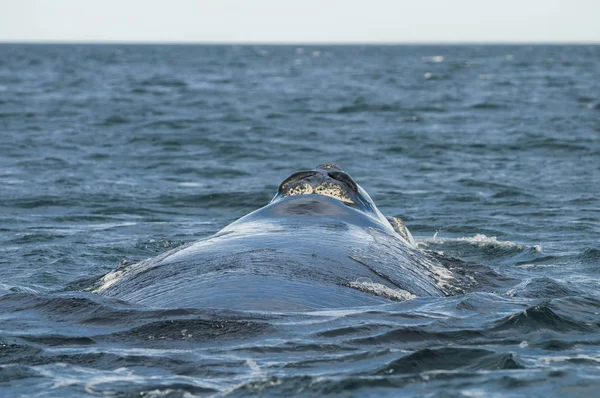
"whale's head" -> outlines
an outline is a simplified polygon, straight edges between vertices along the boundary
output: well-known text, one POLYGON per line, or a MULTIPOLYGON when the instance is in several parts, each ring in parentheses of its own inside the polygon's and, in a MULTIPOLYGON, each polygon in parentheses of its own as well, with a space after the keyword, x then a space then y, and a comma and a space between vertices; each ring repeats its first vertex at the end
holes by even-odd
POLYGON ((386 218, 383 216, 365 190, 359 185, 345 172, 337 164, 322 164, 311 170, 301 171, 294 173, 283 181, 280 185, 277 193, 270 203, 275 203, 289 197, 303 195, 319 195, 329 197, 337 200, 345 205, 355 209, 386 223, 386 218))
POLYGON ((291 216, 294 222, 299 222, 298 215, 302 218, 303 225, 313 225, 306 220, 330 220, 334 218, 347 223, 386 231, 391 234, 396 234, 411 246, 416 247, 416 243, 401 219, 394 217, 385 217, 379 210, 365 190, 337 165, 333 164, 320 164, 315 169, 301 171, 294 173, 283 181, 279 186, 278 191, 269 204, 243 217, 222 230, 226 232, 241 225, 261 220, 276 218, 280 220, 291 216))

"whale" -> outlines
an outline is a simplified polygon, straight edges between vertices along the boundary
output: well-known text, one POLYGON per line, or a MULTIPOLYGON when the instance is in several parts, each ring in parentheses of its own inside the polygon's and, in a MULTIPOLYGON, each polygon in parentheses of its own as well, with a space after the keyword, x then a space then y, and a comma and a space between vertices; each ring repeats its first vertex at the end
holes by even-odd
POLYGON ((224 309, 248 311, 307 311, 361 307, 410 300, 421 297, 439 297, 460 293, 468 282, 464 276, 439 261, 439 257, 420 249, 401 218, 384 216, 364 189, 337 164, 322 164, 314 168, 293 173, 280 184, 276 194, 269 203, 228 225, 213 235, 195 242, 188 243, 152 258, 121 265, 99 278, 89 290, 94 293, 154 308, 183 308, 224 309))

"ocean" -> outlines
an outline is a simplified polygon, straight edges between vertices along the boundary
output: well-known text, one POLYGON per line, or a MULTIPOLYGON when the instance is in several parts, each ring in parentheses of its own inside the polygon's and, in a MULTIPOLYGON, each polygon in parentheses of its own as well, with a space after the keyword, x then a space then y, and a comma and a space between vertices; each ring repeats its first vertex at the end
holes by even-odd
POLYGON ((0 44, 0 397, 191 397, 195 396, 526 397, 596 396, 600 388, 600 79, 600 46, 415 45, 411 46, 61 45, 0 44), (421 248, 490 268, 514 282, 509 288, 447 297, 423 297, 383 305, 301 313, 253 313, 191 308, 153 309, 80 291, 87 283, 127 261, 141 260, 211 235, 238 218, 270 202, 280 182, 295 171, 314 168, 319 163, 338 163, 367 191, 384 214, 403 218, 421 248))

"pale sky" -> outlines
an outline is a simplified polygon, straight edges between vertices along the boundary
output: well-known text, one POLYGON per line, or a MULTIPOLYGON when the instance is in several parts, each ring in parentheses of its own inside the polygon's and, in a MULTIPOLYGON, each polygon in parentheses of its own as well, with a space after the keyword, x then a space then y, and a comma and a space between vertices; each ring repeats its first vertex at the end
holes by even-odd
POLYGON ((214 43, 382 43, 524 42, 565 42, 600 43, 600 0, 367 0, 91 0, 0 0, 0 42, 145 42, 214 43))

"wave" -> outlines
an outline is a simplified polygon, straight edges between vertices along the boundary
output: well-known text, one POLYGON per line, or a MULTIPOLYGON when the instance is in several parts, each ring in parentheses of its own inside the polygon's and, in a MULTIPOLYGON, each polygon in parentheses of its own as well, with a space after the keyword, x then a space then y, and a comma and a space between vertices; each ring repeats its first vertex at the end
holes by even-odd
MULTIPOLYGON (((471 237, 447 238, 438 238, 437 233, 431 238, 427 238, 417 239, 417 242, 422 244, 422 246, 426 247, 431 244, 441 244, 457 242, 466 242, 478 246, 489 246, 501 248, 506 248, 522 250, 525 246, 511 241, 504 241, 498 240, 498 238, 494 236, 489 237, 484 234, 477 234, 471 237)), ((540 245, 531 246, 537 252, 541 254, 542 250, 540 245)))
POLYGON ((432 250, 445 256, 456 257, 469 261, 475 261, 493 266, 522 265, 527 265, 543 263, 550 263, 559 261, 561 258, 553 255, 546 255, 543 251, 541 245, 526 245, 508 240, 504 241, 499 239, 495 236, 488 236, 484 234, 477 234, 473 236, 459 237, 458 238, 438 237, 436 232, 432 238, 416 238, 417 244, 420 248, 427 250, 432 250))
POLYGON ((432 388, 435 383, 465 383, 475 386, 517 371, 521 378, 529 372, 548 371, 559 362, 592 367, 598 365, 593 356, 583 358, 579 346, 600 341, 600 319, 597 314, 598 299, 578 297, 543 300, 486 293, 477 293, 445 298, 421 298, 389 304, 338 311, 323 311, 312 313, 259 313, 207 310, 156 310, 84 293, 41 294, 14 293, 0 296, 0 310, 4 318, 0 328, 0 378, 30 380, 35 387, 44 382, 58 386, 56 392, 72 392, 84 388, 97 394, 116 389, 133 393, 155 390, 159 392, 230 395, 267 394, 279 395, 300 389, 306 393, 331 393, 330 389, 345 391, 353 386, 357 390, 396 386, 432 388), (560 355, 539 354, 539 350, 561 351, 560 355))
POLYGON ((517 359, 515 355, 511 353, 498 353, 485 349, 469 348, 446 347, 437 349, 423 349, 402 357, 377 370, 374 374, 383 375, 402 373, 417 373, 438 370, 451 370, 455 371, 466 370, 490 370, 513 369, 523 369, 524 367, 517 359))

